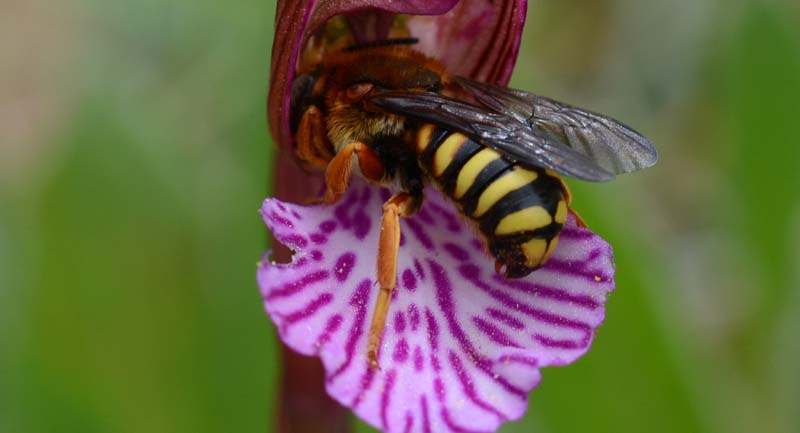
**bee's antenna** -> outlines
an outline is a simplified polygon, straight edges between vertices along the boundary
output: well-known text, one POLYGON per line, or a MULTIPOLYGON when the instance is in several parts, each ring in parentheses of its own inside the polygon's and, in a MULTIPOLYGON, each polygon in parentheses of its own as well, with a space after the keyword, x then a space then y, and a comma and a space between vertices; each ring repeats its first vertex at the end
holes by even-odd
POLYGON ((411 37, 405 38, 398 38, 379 40, 360 43, 354 44, 347 47, 344 51, 351 52, 371 48, 382 47, 396 45, 413 45, 418 43, 420 39, 411 37))

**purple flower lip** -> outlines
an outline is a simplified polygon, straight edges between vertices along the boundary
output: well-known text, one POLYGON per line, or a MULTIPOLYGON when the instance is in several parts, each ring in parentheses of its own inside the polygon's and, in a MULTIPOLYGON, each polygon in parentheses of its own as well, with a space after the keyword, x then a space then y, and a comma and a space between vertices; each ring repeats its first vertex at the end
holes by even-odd
POLYGON ((281 339, 296 352, 321 358, 325 369, 325 386, 329 395, 384 432, 493 432, 504 422, 520 418, 526 410, 528 392, 540 382, 540 368, 568 364, 586 353, 605 315, 604 303, 615 285, 611 246, 587 229, 576 226, 573 216, 567 220, 557 249, 546 265, 522 280, 508 280, 495 272, 492 259, 483 253, 482 243, 461 223, 449 202, 439 192, 428 188, 425 202, 416 216, 401 221, 404 236, 398 261, 398 284, 392 296, 387 323, 378 354, 381 370, 369 369, 366 352, 369 319, 377 300, 378 288, 373 284, 380 212, 390 192, 369 185, 356 178, 347 193, 337 205, 306 207, 266 199, 260 213, 278 241, 295 251, 291 263, 279 264, 263 260, 258 267, 258 280, 265 308, 277 327, 281 339))
POLYGON ((270 71, 270 86, 268 100, 268 116, 274 141, 282 149, 293 149, 293 144, 289 124, 291 88, 297 67, 309 56, 314 57, 308 47, 331 35, 326 26, 339 17, 354 41, 365 42, 383 37, 395 29, 405 35, 419 40, 415 48, 443 62, 452 73, 486 82, 506 84, 510 78, 517 55, 527 7, 527 0, 278 0, 275 34, 270 71))

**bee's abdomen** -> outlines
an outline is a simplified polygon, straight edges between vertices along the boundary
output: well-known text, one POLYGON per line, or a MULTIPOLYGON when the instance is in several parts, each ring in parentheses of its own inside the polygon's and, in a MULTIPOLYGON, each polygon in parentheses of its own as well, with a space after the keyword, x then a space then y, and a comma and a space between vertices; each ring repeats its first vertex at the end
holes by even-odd
POLYGON ((495 150, 483 146, 464 135, 429 125, 420 128, 416 144, 422 167, 437 184, 441 191, 452 199, 464 214, 472 220, 485 238, 489 249, 500 264, 505 265, 506 277, 515 278, 523 277, 544 264, 557 244, 558 235, 567 216, 567 209, 562 180, 554 173, 541 169, 521 166, 505 158, 495 150))

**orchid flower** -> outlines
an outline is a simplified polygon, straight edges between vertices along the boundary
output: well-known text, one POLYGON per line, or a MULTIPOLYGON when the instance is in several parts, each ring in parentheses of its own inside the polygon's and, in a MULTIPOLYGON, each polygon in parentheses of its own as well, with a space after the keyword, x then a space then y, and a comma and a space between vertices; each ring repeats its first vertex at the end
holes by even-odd
POLYGON ((366 352, 370 313, 376 301, 375 268, 382 205, 390 192, 354 179, 346 195, 335 205, 299 206, 320 190, 320 179, 299 170, 291 161, 293 144, 289 129, 289 97, 296 66, 320 50, 332 19, 345 19, 350 40, 360 42, 387 38, 387 32, 396 32, 420 39, 416 48, 444 62, 455 73, 479 80, 505 84, 509 79, 518 48, 526 7, 525 0, 393 0, 279 0, 269 100, 269 115, 273 135, 281 150, 275 178, 276 198, 266 199, 260 212, 276 241, 293 250, 289 263, 274 263, 268 252, 259 264, 257 276, 265 307, 284 343, 301 354, 320 357, 325 370, 325 388, 331 397, 383 432, 493 432, 504 422, 521 418, 527 407, 528 393, 540 382, 540 368, 571 363, 588 351, 596 330, 604 319, 604 302, 614 287, 614 267, 610 245, 569 217, 561 233, 559 244, 548 263, 522 280, 508 280, 495 271, 494 262, 465 221, 442 195, 428 187, 424 204, 416 215, 402 221, 397 287, 392 296, 388 319, 378 354, 380 369, 369 368, 366 352))

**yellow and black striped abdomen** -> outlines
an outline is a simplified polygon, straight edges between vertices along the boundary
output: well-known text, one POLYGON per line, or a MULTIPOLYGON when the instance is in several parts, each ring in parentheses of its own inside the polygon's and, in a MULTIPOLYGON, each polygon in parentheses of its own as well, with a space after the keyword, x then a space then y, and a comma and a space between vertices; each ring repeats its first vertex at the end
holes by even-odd
POLYGON ((505 275, 509 278, 523 277, 544 264, 557 244, 558 235, 566 219, 568 206, 565 195, 565 186, 558 176, 548 170, 531 167, 523 167, 509 160, 496 151, 481 145, 461 133, 456 133, 431 125, 424 125, 419 131, 416 144, 421 167, 443 192, 455 202, 463 214, 472 220, 485 238, 489 250, 501 265, 505 265, 505 275))

